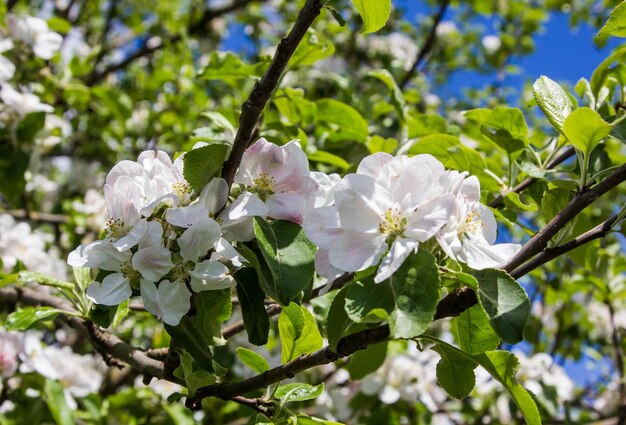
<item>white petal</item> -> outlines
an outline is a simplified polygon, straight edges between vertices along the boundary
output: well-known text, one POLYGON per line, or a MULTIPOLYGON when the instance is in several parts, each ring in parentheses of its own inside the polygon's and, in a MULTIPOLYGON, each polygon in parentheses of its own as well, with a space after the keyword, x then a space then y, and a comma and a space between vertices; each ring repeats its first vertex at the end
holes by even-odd
POLYGON ((62 43, 62 38, 60 34, 50 31, 48 31, 38 36, 35 43, 33 47, 33 51, 35 55, 45 60, 51 59, 54 55, 60 48, 62 43))
POLYGON ((202 190, 199 196, 199 204, 205 206, 209 213, 214 214, 221 209, 227 203, 229 189, 225 180, 221 178, 213 178, 202 190))
POLYGON ((425 242, 434 235, 447 223, 449 215, 454 211, 455 203, 455 197, 452 195, 448 195, 424 203, 419 206, 416 211, 406 213, 407 222, 407 226, 405 231, 405 235, 410 238, 420 242, 425 242))
POLYGON ((385 236, 374 234, 370 234, 351 231, 346 231, 343 235, 338 238, 329 253, 330 264, 338 269, 346 271, 359 271, 376 264, 387 249, 387 245, 385 241, 385 236))
POLYGON ((235 280, 228 273, 228 268, 220 262, 208 260, 197 264, 194 270, 190 272, 191 279, 190 286, 195 292, 199 292, 209 290, 218 290, 228 288, 235 286, 235 280))
POLYGON ((121 273, 114 273, 105 277, 102 283, 96 282, 91 283, 87 290, 87 297, 97 304, 112 306, 118 305, 128 299, 132 294, 131 286, 128 279, 124 277, 121 273))
POLYGON ((122 264, 130 259, 132 255, 130 251, 125 251, 121 252, 115 247, 111 241, 106 239, 104 240, 95 242, 91 244, 92 246, 89 250, 85 252, 88 258, 87 266, 92 267, 97 267, 104 270, 113 271, 119 271, 122 264))
POLYGON ((148 228, 148 222, 144 220, 140 220, 135 224, 131 230, 126 236, 122 237, 112 244, 120 251, 124 251, 128 250, 138 244, 141 239, 145 234, 148 228))
POLYGON ((303 224, 303 228, 306 235, 314 244, 324 250, 330 250, 335 241, 343 232, 341 226, 339 214, 335 206, 317 208, 307 213, 303 224))
POLYGON ((210 249, 212 249, 221 236, 221 230, 219 224, 209 217, 204 217, 197 221, 180 236, 177 241, 180 248, 180 253, 185 261, 196 261, 201 257, 207 254, 210 249))
POLYGON ((496 242, 497 234, 497 223, 494 216, 493 212, 487 207, 481 204, 477 203, 473 207, 479 215, 479 220, 482 221, 482 233, 484 238, 490 245, 496 242))
POLYGON ((138 243, 138 249, 140 250, 145 248, 154 247, 163 247, 161 242, 163 235, 163 229, 161 225, 158 221, 154 220, 154 221, 147 222, 147 226, 146 230, 141 238, 138 243))
POLYGON ((393 200, 390 193, 384 188, 378 184, 369 176, 354 174, 349 174, 335 187, 335 198, 336 206, 340 216, 342 225, 344 229, 350 229, 362 232, 378 232, 380 223, 387 209, 393 205, 393 200))
POLYGON ((245 258, 241 256, 235 248, 224 238, 220 238, 218 242, 215 245, 215 252, 225 259, 231 261, 232 265, 236 267, 239 267, 248 262, 245 258))
POLYGON ((404 238, 398 238, 393 242, 389 251, 382 261, 379 267, 376 275, 374 279, 375 283, 379 283, 389 278, 402 264, 410 254, 417 251, 419 244, 419 242, 404 238))
POLYGON ((209 216, 209 212, 204 204, 196 203, 185 207, 168 208, 166 212, 166 221, 171 224, 179 227, 186 228, 190 227, 192 224, 201 219, 209 216))
POLYGON ((469 238, 463 240, 463 248, 461 252, 457 254, 460 260, 466 262, 471 269, 480 270, 487 268, 497 268, 505 264, 521 249, 521 245, 517 244, 506 243, 493 245, 489 245, 481 238, 469 238))
POLYGON ((3 56, 0 56, 0 81, 6 81, 10 80, 14 76, 16 68, 14 64, 10 60, 3 56))
POLYGON ((329 255, 329 251, 323 250, 319 250, 316 255, 314 265, 315 263, 315 269, 318 274, 326 279, 325 285, 318 294, 323 295, 329 291, 335 279, 344 274, 344 271, 338 269, 330 264, 329 255))
POLYGON ((280 193, 280 192, 272 195, 267 198, 266 202, 268 209, 268 216, 280 220, 288 220, 300 224, 302 223, 307 204, 306 199, 303 195, 296 193, 280 193))
POLYGON ((227 210, 226 218, 230 220, 237 220, 243 217, 253 217, 255 216, 266 217, 268 213, 268 207, 257 195, 249 192, 244 192, 233 202, 227 210))
POLYGON ((361 161, 357 169, 357 173, 369 176, 376 180, 380 175, 382 170, 393 158, 393 156, 387 153, 379 152, 374 154, 367 156, 361 161))
POLYGON ((144 278, 156 282, 171 270, 174 266, 171 260, 171 253, 167 248, 159 247, 149 247, 138 250, 132 258, 132 265, 135 270, 139 271, 144 278))
POLYGON ((174 326, 178 325, 181 319, 190 310, 190 300, 191 294, 185 285, 180 282, 171 282, 167 280, 160 282, 158 287, 152 282, 142 279, 140 283, 140 289, 145 309, 150 312, 167 324, 174 326))

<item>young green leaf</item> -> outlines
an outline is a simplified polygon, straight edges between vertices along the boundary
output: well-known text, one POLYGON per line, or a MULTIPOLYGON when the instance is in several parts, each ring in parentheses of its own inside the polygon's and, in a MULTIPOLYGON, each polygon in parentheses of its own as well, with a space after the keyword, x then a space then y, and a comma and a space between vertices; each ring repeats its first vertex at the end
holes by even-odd
POLYGON ((258 373, 262 373, 270 369, 270 367, 266 360, 260 355, 253 351, 243 347, 239 347, 235 350, 237 355, 241 361, 253 370, 258 373))
POLYGON ((323 382, 316 386, 304 383, 289 383, 278 387, 275 393, 275 397, 279 399, 284 403, 288 402, 312 400, 316 398, 323 393, 324 387, 323 382))
POLYGON ((608 20, 603 27, 599 30, 599 35, 609 35, 619 37, 626 37, 626 2, 622 2, 616 7, 612 10, 608 20))
POLYGON ((522 112, 518 108, 502 107, 497 107, 493 109, 480 108, 467 111, 464 115, 469 119, 481 124, 481 130, 485 136, 508 153, 518 152, 528 146, 528 128, 522 112))
POLYGON ((440 354, 441 358, 436 367, 437 379, 442 388, 453 398, 462 399, 468 396, 475 386, 475 377, 474 370, 478 364, 464 356, 460 355, 456 350, 449 350, 446 346, 440 345, 435 345, 432 349, 440 354))
POLYGON ((75 425, 74 411, 67 405, 63 387, 59 381, 50 379, 46 379, 44 386, 44 399, 55 421, 59 425, 75 425))
POLYGON ((392 312, 395 306, 393 294, 388 285, 374 283, 371 279, 363 282, 356 282, 348 288, 345 298, 345 310, 351 320, 357 323, 368 322, 379 322, 387 319, 388 315, 392 312))
POLYGON ((340 101, 332 99, 321 99, 316 102, 317 108, 317 119, 320 126, 324 130, 328 129, 328 140, 335 142, 348 140, 362 143, 366 142, 369 132, 367 120, 353 107, 340 101))
POLYGON ((24 331, 29 329, 42 322, 52 320, 60 314, 66 314, 75 315, 73 314, 62 310, 44 306, 45 307, 34 307, 18 308, 18 310, 10 314, 6 319, 5 326, 8 331, 24 331))
POLYGON ((608 136, 612 129, 611 125, 603 120, 597 112, 587 107, 581 107, 572 112, 566 119, 563 126, 563 133, 572 144, 587 156, 604 138, 608 136))
POLYGON ((313 352, 321 348, 323 343, 322 338, 313 315, 308 311, 306 307, 291 303, 282 310, 278 320, 278 326, 282 350, 282 360, 283 364, 301 355, 313 352))
POLYGON ((334 44, 320 33, 311 28, 310 28, 305 36, 297 48, 290 60, 288 66, 291 69, 301 66, 311 65, 320 60, 331 56, 335 51, 334 44))
POLYGON ((472 355, 496 349, 500 343, 500 339, 491 326, 489 322, 489 318, 480 305, 476 305, 466 310, 457 318, 458 339, 462 350, 472 355))
POLYGON ((384 26, 389 18, 391 11, 391 0, 352 0, 352 1, 362 18, 363 22, 363 27, 362 31, 365 33, 375 32, 384 26))
POLYGON ((191 396, 193 396, 198 388, 212 384, 216 381, 216 376, 198 365, 197 361, 192 356, 192 355, 185 350, 181 349, 177 349, 176 351, 179 355, 180 361, 180 368, 182 368, 182 376, 175 371, 175 374, 184 379, 191 396))
POLYGON ((272 274, 277 298, 283 305, 287 305, 292 300, 298 297, 303 290, 311 283, 314 273, 314 261, 317 248, 306 237, 301 226, 289 221, 278 220, 270 223, 259 217, 254 217, 254 231, 262 254, 272 274))
POLYGON ((222 336, 221 329, 221 325, 230 318, 232 312, 231 289, 222 289, 224 290, 205 291, 198 293, 196 300, 196 309, 197 313, 191 318, 196 327, 213 346, 223 345, 227 342, 222 336))
POLYGON ((200 192, 212 178, 218 175, 224 162, 229 156, 231 144, 218 142, 194 149, 186 153, 183 159, 183 171, 184 177, 196 193, 200 192))
POLYGON ((382 366, 386 358, 388 343, 386 342, 381 342, 367 347, 366 349, 358 351, 350 356, 350 361, 348 364, 347 369, 350 374, 350 377, 354 380, 358 380, 362 379, 369 374, 374 372, 382 366))
POLYGON ((575 108, 570 98, 565 90, 557 83, 545 76, 542 76, 533 83, 533 94, 538 105, 548 119, 557 130, 562 133, 565 120, 575 108))
POLYGON ((221 80, 231 85, 236 85, 243 79, 259 77, 263 74, 267 64, 263 62, 251 65, 245 63, 236 55, 231 52, 223 52, 213 51, 209 56, 207 64, 204 69, 200 72, 199 76, 208 80, 221 80))
POLYGON ((486 269, 474 272, 479 284, 479 300, 490 320, 491 325, 502 340, 508 343, 516 343, 522 340, 524 330, 530 310, 530 303, 527 295, 523 288, 507 273, 501 270, 491 269, 486 269))
POLYGON ((387 286, 393 297, 395 306, 389 317, 392 338, 410 338, 415 337, 425 331, 432 322, 440 294, 440 280, 437 265, 434 257, 425 250, 420 250, 415 254, 410 255, 396 272, 388 279, 380 284, 387 286))

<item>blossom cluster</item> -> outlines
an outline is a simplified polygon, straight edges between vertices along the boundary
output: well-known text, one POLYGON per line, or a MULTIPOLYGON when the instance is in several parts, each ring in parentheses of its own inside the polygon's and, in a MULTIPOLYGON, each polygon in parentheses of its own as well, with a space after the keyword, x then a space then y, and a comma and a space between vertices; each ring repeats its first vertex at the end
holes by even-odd
MULTIPOLYGON (((4 381, 10 386, 19 387, 21 383, 18 374, 37 373, 47 378, 59 381, 63 387, 66 401, 71 408, 76 409, 77 405, 74 397, 84 397, 98 391, 103 381, 104 362, 97 356, 75 354, 69 346, 42 345, 42 334, 36 331, 18 332, 8 332, 0 327, 0 379, 0 387, 4 381), (69 363, 73 367, 66 367, 69 363)), ((29 392, 34 396, 38 396, 38 393, 29 392)), ((8 409, 3 404, 2 409, 8 409)))
POLYGON ((305 234, 319 249, 316 260, 316 272, 330 280, 343 273, 357 271, 380 264, 374 281, 380 282, 392 275, 409 255, 430 239, 435 239, 445 254, 474 268, 496 267, 506 262, 520 246, 512 244, 494 244, 497 226, 492 212, 479 202, 480 192, 478 179, 456 171, 446 171, 441 163, 429 155, 394 157, 383 152, 366 157, 355 172, 344 177, 310 171, 307 157, 296 140, 279 147, 262 138, 246 150, 235 178, 237 197, 229 203, 229 189, 225 180, 215 177, 198 193, 194 192, 183 174, 183 154, 174 161, 163 151, 147 151, 140 154, 138 161, 121 161, 107 175, 104 190, 109 218, 104 239, 80 246, 69 255, 69 265, 98 268, 102 271, 88 289, 87 295, 98 304, 114 306, 134 295, 141 295, 146 309, 170 325, 176 325, 189 310, 192 292, 230 288, 236 284, 231 273, 246 261, 236 250, 232 244, 254 239, 252 217, 286 220, 303 225, 305 234))

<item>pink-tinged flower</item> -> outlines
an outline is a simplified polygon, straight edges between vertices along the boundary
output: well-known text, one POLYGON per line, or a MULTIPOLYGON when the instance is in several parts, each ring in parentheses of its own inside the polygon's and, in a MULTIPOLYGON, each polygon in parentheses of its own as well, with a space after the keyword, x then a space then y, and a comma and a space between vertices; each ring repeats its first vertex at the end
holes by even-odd
POLYGON ((436 235, 437 241, 445 253, 454 260, 466 263, 471 268, 477 270, 500 267, 507 263, 522 247, 518 244, 508 243, 494 244, 497 236, 497 224, 493 212, 487 207, 480 203, 480 187, 478 179, 473 176, 465 178, 466 174, 453 171, 449 171, 448 179, 450 186, 454 188, 455 200, 454 208, 445 225, 436 235))
POLYGON ((364 158, 355 174, 348 174, 334 189, 335 206, 316 209, 308 213, 303 227, 308 237, 323 250, 328 251, 329 266, 348 272, 363 270, 381 262, 375 277, 375 282, 381 282, 391 276, 411 253, 416 251, 420 243, 425 242, 437 233, 445 223, 454 206, 454 196, 447 193, 441 185, 441 180, 445 172, 443 165, 430 155, 419 155, 411 158, 404 156, 396 157, 386 154, 377 154, 364 158))
POLYGON ((297 141, 292 141, 283 146, 277 146, 262 138, 245 151, 239 170, 235 177, 235 183, 245 184, 254 197, 258 197, 268 207, 267 215, 275 219, 282 219, 291 221, 301 224, 309 203, 309 199, 317 189, 317 185, 310 175, 307 158, 297 141))

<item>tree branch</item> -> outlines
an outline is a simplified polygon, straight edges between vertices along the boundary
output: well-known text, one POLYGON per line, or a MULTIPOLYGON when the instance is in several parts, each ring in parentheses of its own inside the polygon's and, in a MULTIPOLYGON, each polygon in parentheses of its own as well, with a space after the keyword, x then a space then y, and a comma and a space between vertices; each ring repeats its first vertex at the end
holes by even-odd
POLYGON ((406 74, 399 84, 400 89, 404 89, 428 54, 429 54, 434 47, 437 35, 437 28, 444 16, 449 5, 450 0, 442 0, 439 10, 433 18, 433 24, 429 34, 424 44, 416 56, 415 60, 406 74))
MULTIPOLYGON (((182 40, 182 34, 176 34, 169 36, 164 36, 162 41, 153 45, 149 45, 151 34, 144 34, 142 43, 135 52, 129 55, 123 60, 117 63, 109 65, 99 72, 93 71, 85 80, 85 84, 89 86, 93 86, 110 74, 123 69, 136 60, 142 57, 147 56, 165 47, 166 45, 176 43, 182 40)), ((262 2, 267 0, 234 0, 231 4, 215 9, 207 9, 199 20, 190 26, 187 31, 191 35, 196 35, 200 34, 210 21, 226 14, 244 7, 253 2, 262 2)))
POLYGON ((266 104, 277 86, 289 60, 314 20, 319 16, 321 8, 321 0, 307 0, 300 12, 293 27, 288 35, 281 39, 275 54, 268 68, 259 81, 255 84, 254 88, 242 106, 242 110, 239 120, 239 127, 234 142, 232 151, 229 158, 225 163, 222 170, 222 176, 227 182, 229 187, 232 185, 236 171, 241 161, 244 152, 250 144, 253 131, 266 104))
MULTIPOLYGON (((535 183, 538 179, 531 177, 529 177, 524 180, 514 187, 497 196, 497 197, 488 204, 492 208, 497 208, 501 207, 504 203, 504 198, 510 193, 520 193, 535 183)), ((574 147, 570 147, 560 155, 547 163, 546 168, 548 170, 553 168, 562 163, 574 155, 575 151, 574 147)))
POLYGON ((568 242, 559 246, 552 248, 546 248, 531 260, 525 263, 510 273, 512 277, 516 279, 527 274, 538 267, 568 252, 594 240, 605 237, 611 230, 618 217, 619 216, 615 215, 591 229, 568 242))
POLYGON ((626 164, 623 164, 601 182, 591 188, 578 193, 566 207, 559 213, 541 230, 531 238, 508 264, 503 267, 504 270, 511 272, 521 265, 546 248, 550 239, 579 213, 601 196, 626 180, 626 164))
POLYGON ((187 407, 192 409, 198 408, 202 399, 211 396, 229 400, 238 395, 244 394, 264 388, 274 383, 294 377, 298 373, 313 367, 330 363, 376 343, 385 341, 389 338, 390 332, 388 325, 383 325, 371 329, 367 329, 340 339, 336 353, 326 347, 312 353, 303 355, 287 363, 245 380, 232 383, 219 383, 198 389, 195 396, 187 400, 187 407))

